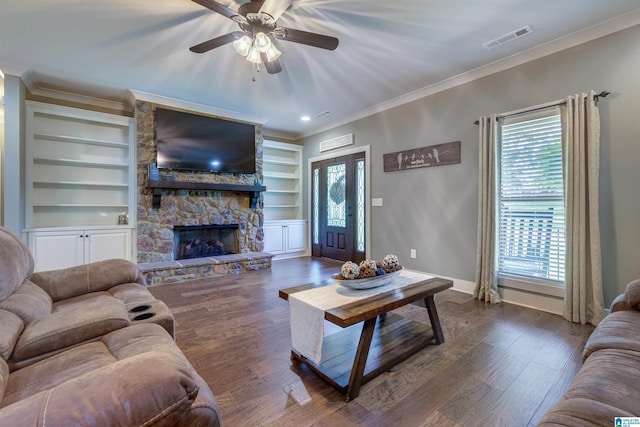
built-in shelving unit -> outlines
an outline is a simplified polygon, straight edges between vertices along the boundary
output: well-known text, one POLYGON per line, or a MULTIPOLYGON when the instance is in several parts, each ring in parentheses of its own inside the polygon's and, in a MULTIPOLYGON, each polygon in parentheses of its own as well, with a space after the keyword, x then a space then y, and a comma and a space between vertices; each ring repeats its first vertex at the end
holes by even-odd
POLYGON ((264 217, 265 251, 275 254, 279 258, 307 255, 307 223, 302 214, 302 147, 298 145, 265 140, 263 146, 263 171, 266 190, 264 197, 264 217))
POLYGON ((133 247, 134 235, 135 212, 136 172, 134 127, 133 118, 31 101, 26 101, 26 226, 24 233, 34 257, 37 271, 71 266, 111 258, 133 259, 136 253, 133 247))
POLYGON ((133 118, 37 102, 28 101, 26 122, 27 182, 27 205, 26 220, 27 228, 99 225, 118 225, 118 215, 128 214, 134 205, 135 197, 135 157, 133 118))
POLYGON ((302 179, 302 147, 298 145, 265 140, 263 146, 263 163, 264 183, 267 188, 264 199, 264 208, 265 220, 281 220, 302 219, 301 185, 302 179))

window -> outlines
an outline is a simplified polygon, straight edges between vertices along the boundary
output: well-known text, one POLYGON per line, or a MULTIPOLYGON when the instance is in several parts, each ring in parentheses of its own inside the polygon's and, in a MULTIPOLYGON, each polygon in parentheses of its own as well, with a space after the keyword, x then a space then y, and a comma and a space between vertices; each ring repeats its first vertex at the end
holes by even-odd
POLYGON ((565 250, 564 225, 565 221, 562 152, 562 128, 558 106, 548 109, 504 118, 500 128, 498 187, 498 273, 503 285, 509 278, 559 287, 564 287, 564 272, 565 250))

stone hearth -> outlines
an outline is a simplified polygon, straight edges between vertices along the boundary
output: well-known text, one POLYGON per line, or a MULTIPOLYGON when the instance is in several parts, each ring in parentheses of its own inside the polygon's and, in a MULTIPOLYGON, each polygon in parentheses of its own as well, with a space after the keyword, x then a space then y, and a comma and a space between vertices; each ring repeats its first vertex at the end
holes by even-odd
POLYGON ((142 263, 138 265, 144 275, 148 285, 156 285, 174 283, 186 280, 191 280, 214 277, 228 274, 270 268, 273 255, 265 252, 253 252, 243 254, 223 255, 216 257, 195 258, 153 263, 142 263))

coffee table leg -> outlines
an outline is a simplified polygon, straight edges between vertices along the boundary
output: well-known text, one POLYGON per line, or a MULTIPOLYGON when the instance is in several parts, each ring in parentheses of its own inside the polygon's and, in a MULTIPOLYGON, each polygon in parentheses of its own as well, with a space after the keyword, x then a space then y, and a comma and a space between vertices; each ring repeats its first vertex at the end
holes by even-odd
POLYGON ((360 389, 362 385, 363 376, 375 326, 376 318, 366 320, 364 324, 350 376, 349 384, 347 390, 346 397, 346 401, 356 398, 359 394, 360 389))
POLYGON ((444 343, 444 337, 435 304, 434 295, 424 298, 425 305, 427 309, 433 332, 436 344, 440 344, 444 343))

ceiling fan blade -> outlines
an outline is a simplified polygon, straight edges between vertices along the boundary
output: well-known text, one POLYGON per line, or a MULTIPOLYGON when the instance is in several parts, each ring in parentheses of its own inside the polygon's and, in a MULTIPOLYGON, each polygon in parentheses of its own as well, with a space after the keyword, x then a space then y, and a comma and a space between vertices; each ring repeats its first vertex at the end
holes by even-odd
POLYGON ((279 39, 283 40, 307 45, 330 50, 335 50, 339 44, 339 40, 334 37, 304 31, 281 27, 278 27, 276 32, 274 32, 274 36, 279 39))
POLYGON ((275 22, 282 14, 291 4, 293 0, 265 0, 259 11, 261 13, 265 13, 272 17, 275 22))
POLYGON ((230 8, 221 4, 214 0, 191 0, 200 5, 224 16, 237 22, 246 22, 246 19, 237 12, 230 8))
POLYGON ((211 50, 226 44, 233 42, 243 36, 245 34, 241 31, 236 31, 222 36, 217 37, 194 46, 190 47, 189 50, 195 53, 204 53, 211 50))
POLYGON ((276 74, 282 71, 282 67, 279 61, 279 59, 276 59, 270 62, 267 62, 266 58, 266 54, 262 53, 261 56, 265 68, 269 74, 276 74))

